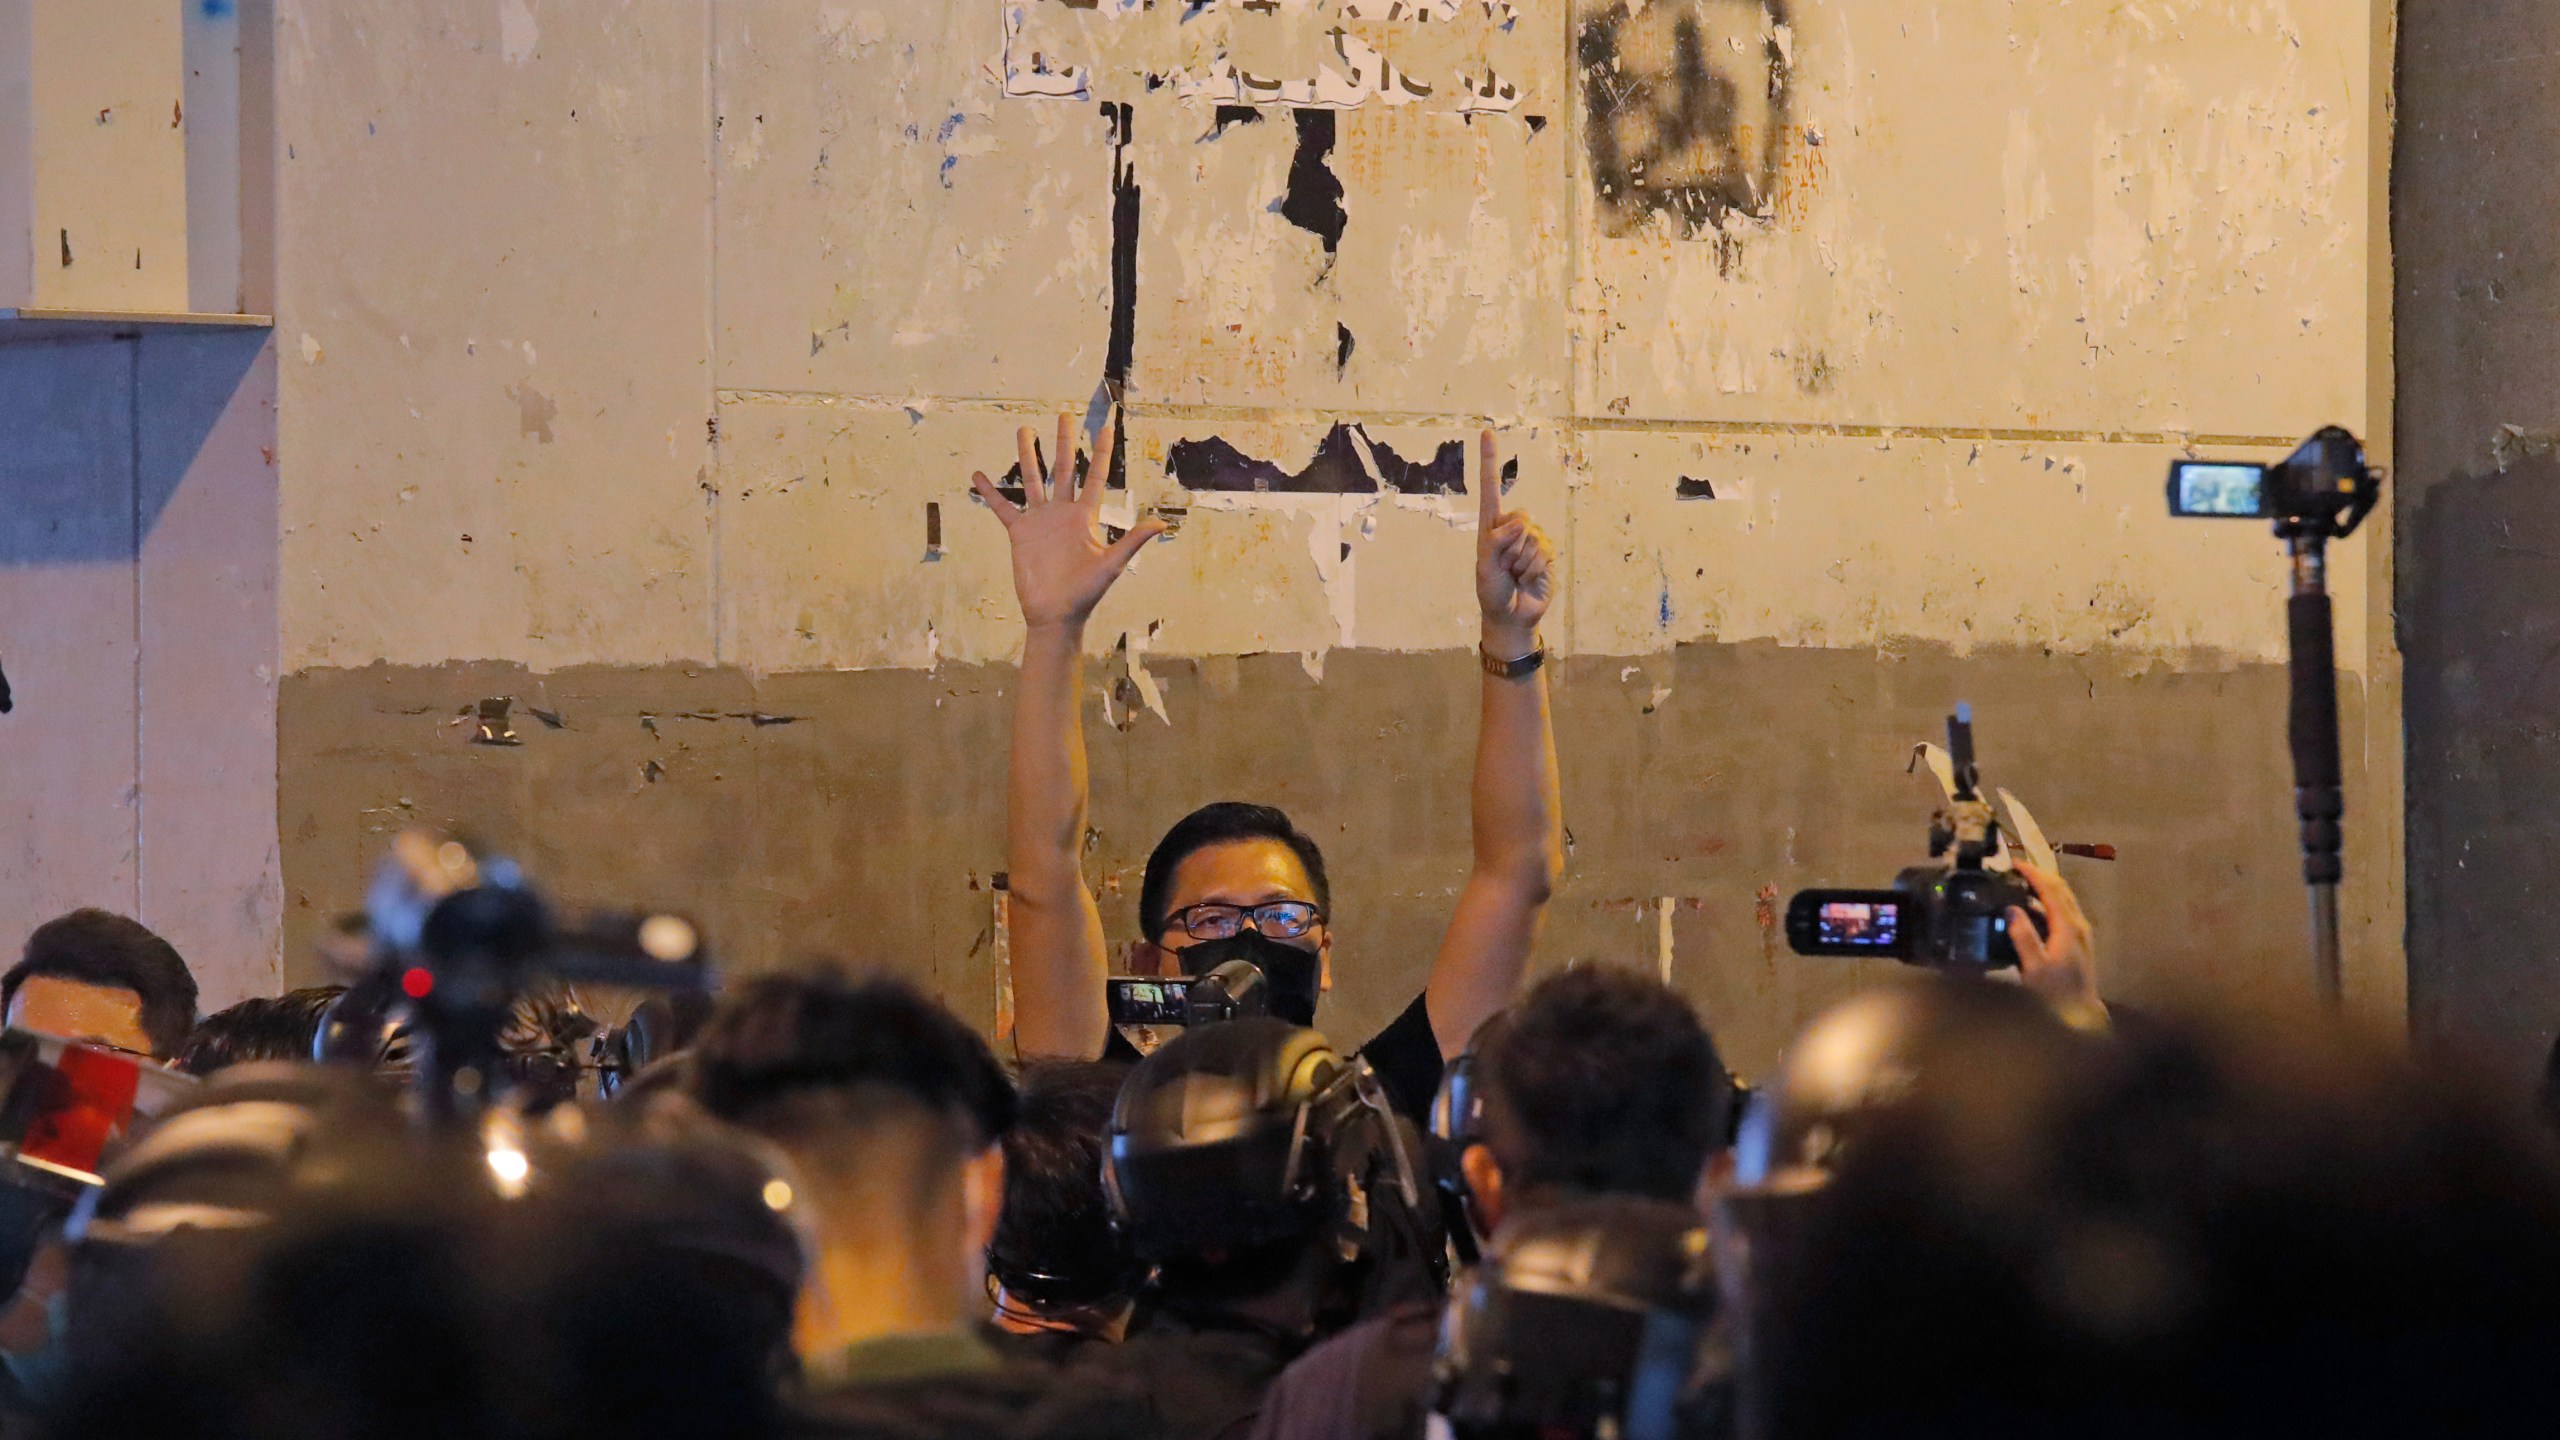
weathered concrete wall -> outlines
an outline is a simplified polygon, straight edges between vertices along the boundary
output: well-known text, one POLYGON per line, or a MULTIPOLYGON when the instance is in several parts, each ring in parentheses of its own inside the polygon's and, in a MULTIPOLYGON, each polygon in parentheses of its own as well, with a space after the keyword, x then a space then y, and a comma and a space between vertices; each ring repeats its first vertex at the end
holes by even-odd
POLYGON ((2393 223, 2400 260, 2400 483, 2402 632, 2408 655, 2410 1010, 2417 1035, 2527 1081, 2534 1078, 2560 1024, 2560 941, 2545 923, 2560 825, 2560 761, 2551 717, 2560 547, 2560 368, 2546 340, 2560 307, 2559 251, 2545 219, 2560 193, 2552 162, 2560 153, 2560 105, 2544 57, 2560 43, 2560 12, 2528 3, 2439 4, 2406 5, 2403 105, 2393 223))
MULTIPOLYGON (((2295 997, 2299 926, 2291 898, 2282 737, 2255 718, 2283 701, 2280 667, 2189 674, 2117 649, 2075 658, 2002 648, 1959 658, 1927 645, 1882 654, 1757 644, 1685 646, 1639 663, 1591 656, 1564 664, 1556 681, 1574 876, 1550 927, 1545 963, 1600 957, 1663 966, 1707 1007, 1737 1065, 1758 1074, 1808 1010, 1873 976, 1861 964, 1794 958, 1774 927, 1787 895, 1807 883, 1880 883, 1917 857, 1934 788, 1902 773, 1911 736, 1929 733, 1952 694, 1976 700, 1999 781, 2032 796, 2061 839, 2113 842, 2124 858, 2082 877, 2090 904, 2116 935, 2109 988, 2133 1001, 2201 991, 2264 1007, 2295 997)), ((307 955, 332 905, 356 896, 386 834, 404 824, 474 825, 574 894, 640 896, 697 912, 740 969, 819 952, 871 954, 928 978, 972 1014, 993 1013, 992 873, 1002 868, 1002 766, 1012 670, 1000 665, 754 676, 730 667, 579 667, 545 673, 481 664, 307 671, 287 684, 282 728, 305 746, 282 789, 295 894, 288 953, 307 955), (473 744, 479 698, 508 694, 515 746, 473 744)), ((1154 668, 1173 726, 1144 717, 1093 734, 1098 833, 1092 856, 1113 935, 1132 934, 1140 870, 1157 834, 1203 796, 1252 795, 1283 804, 1329 848, 1346 932, 1328 1022, 1356 1040, 1410 999, 1465 870, 1467 754, 1477 675, 1464 655, 1336 654, 1320 684, 1287 655, 1169 661, 1154 668)))
MULTIPOLYGON (((1790 1017, 1838 972, 1764 952, 1752 910, 1760 886, 1877 877, 1915 850, 1929 798, 1899 765, 1955 698, 1980 704, 1991 765, 2055 831, 2118 843, 2123 865, 2088 872, 2133 993, 2191 980, 2255 1002, 2305 989, 2281 761, 2279 556, 2255 527, 2172 524, 2160 513, 2161 464, 2193 441, 2263 455, 2322 422, 2374 420, 2378 23, 2368 0, 1897 7, 1750 0, 1065 6, 1058 0, 641 0, 606 11, 550 1, 278 0, 284 842, 294 937, 348 903, 377 837, 408 813, 488 830, 590 889, 701 893, 719 939, 750 964, 817 942, 873 949, 970 994, 998 849, 1004 673, 1017 641, 1000 530, 966 502, 966 471, 1008 461, 1015 425, 1120 392, 1131 416, 1123 500, 1184 512, 1096 618, 1097 653, 1129 646, 1145 679, 1096 666, 1098 865, 1118 880, 1168 817, 1214 792, 1270 793, 1335 834, 1367 970, 1343 998, 1356 1020, 1411 983, 1464 856, 1469 520, 1430 462, 1487 418, 1520 456, 1517 492, 1566 547, 1560 734, 1577 854, 1552 953, 1655 956, 1664 895, 1679 972, 1727 1016, 1790 1017), (469 746, 453 715, 507 694, 521 746, 469 746), (2172 934, 2160 906, 2216 929, 2172 934)), ((2358 767, 2356 999, 2390 1013, 2401 995, 2387 864, 2396 812, 2387 633, 2369 627, 2361 541, 2339 565, 2358 767)))

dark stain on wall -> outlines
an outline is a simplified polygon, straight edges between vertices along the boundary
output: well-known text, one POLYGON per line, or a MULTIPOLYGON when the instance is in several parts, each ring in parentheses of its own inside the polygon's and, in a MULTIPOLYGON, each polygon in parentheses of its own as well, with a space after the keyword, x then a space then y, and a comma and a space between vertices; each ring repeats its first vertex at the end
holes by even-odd
MULTIPOLYGON (((2248 1008, 2296 1003, 2309 994, 2282 727, 2284 674, 2272 664, 2178 674, 2129 656, 1810 650, 1756 644, 1561 660, 1552 673, 1572 856, 1539 963, 1595 958, 1654 967, 1662 900, 1672 900, 1675 981, 1700 1004, 1738 1068, 1763 1074, 1796 1024, 1881 969, 1791 956, 1757 916, 1805 884, 1876 884, 1922 856, 1935 787, 1904 772, 1911 742, 1939 734, 1952 701, 1975 704, 1987 775, 2021 794, 2055 836, 2112 842, 2122 859, 2072 871, 2100 927, 2109 993, 2139 1003, 2196 990, 2248 1008)), ((1007 667, 773 675, 678 664, 533 673, 505 664, 300 671, 281 686, 282 811, 290 983, 314 978, 313 947, 332 916, 354 908, 389 835, 409 823, 461 828, 514 855, 567 899, 675 906, 697 916, 730 969, 757 972, 815 952, 848 955, 916 977, 982 1024, 993 1014, 991 877, 1002 869, 1004 764, 1014 673, 1007 667), (457 708, 500 693, 571 716, 571 728, 526 732, 518 748, 474 747, 450 722, 457 708), (756 726, 755 714, 797 715, 800 724, 756 726)), ((1389 1018, 1419 987, 1468 860, 1468 776, 1481 677, 1472 654, 1334 653, 1319 685, 1293 656, 1149 661, 1173 722, 1115 730, 1091 712, 1093 869, 1115 946, 1131 937, 1140 867, 1162 829, 1203 799, 1243 795, 1282 805, 1327 847, 1342 926, 1326 1028, 1355 1042, 1389 1018)))
POLYGON ((1775 214, 1788 130, 1790 80, 1787 56, 1778 34, 1787 21, 1783 0, 1674 0, 1638 5, 1618 0, 1583 17, 1575 42, 1584 108, 1587 157, 1604 227, 1610 235, 1626 235, 1661 215, 1685 238, 1722 233, 1738 219, 1769 219, 1775 214))

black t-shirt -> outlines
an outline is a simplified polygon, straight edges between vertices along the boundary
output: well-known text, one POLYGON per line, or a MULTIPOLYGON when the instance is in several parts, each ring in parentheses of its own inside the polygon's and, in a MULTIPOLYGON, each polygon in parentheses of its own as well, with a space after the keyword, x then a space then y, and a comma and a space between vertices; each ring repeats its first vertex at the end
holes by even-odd
MULTIPOLYGON (((1419 1126, 1427 1126, 1430 1109, 1441 1082, 1445 1062, 1428 1014, 1425 996, 1418 994, 1398 1016, 1357 1051, 1377 1073, 1388 1097, 1400 1112, 1419 1126)), ((1136 1062, 1140 1053, 1114 1027, 1106 1043, 1104 1059, 1136 1062)))

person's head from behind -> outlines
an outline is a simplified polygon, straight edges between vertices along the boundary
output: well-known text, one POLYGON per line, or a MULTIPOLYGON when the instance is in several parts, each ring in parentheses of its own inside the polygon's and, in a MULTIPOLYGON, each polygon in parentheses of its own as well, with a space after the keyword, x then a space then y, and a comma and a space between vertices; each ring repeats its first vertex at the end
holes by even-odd
POLYGON ((317 1043, 325 1016, 346 990, 342 985, 301 988, 276 997, 253 997, 204 1018, 194 1027, 176 1058, 176 1067, 200 1078, 236 1065, 266 1061, 312 1062, 316 1059, 317 1043))
POLYGON ((803 1351, 885 1335, 957 1326, 980 1299, 980 1267, 1002 1203, 1004 1164, 998 1142, 1014 1120, 1013 1087, 980 1037, 942 1007, 900 981, 817 968, 753 980, 725 999, 696 1042, 691 1077, 695 1096, 708 1111, 779 1144, 799 1172, 820 1248, 801 1301, 799 1329, 803 1351))
POLYGON ((1748 1390, 1772 1440, 1809 1436, 2273 1435, 2372 1436, 2503 1434, 2560 1401, 2560 1167, 2528 1124, 2464 1086, 2331 1032, 2225 1024, 2160 1025, 2052 1064, 2005 1065, 1995 1053, 1910 1070, 1804 1207, 1800 1224, 1759 1275, 1769 1292, 1748 1390))
POLYGON ((1546 978, 1479 1036, 1470 1061, 1481 1108, 1476 1135, 1460 1158, 1480 1224, 1490 1233, 1514 1210, 1573 1195, 1628 1195, 1687 1204, 1696 1194, 1704 1169, 1727 1135, 1732 1083, 1695 1009, 1676 991, 1632 968, 1595 964, 1574 967, 1546 978))
POLYGON ((1197 975, 1231 959, 1251 959, 1271 981, 1272 1013, 1297 1025, 1312 1024, 1317 996, 1330 987, 1331 899, 1323 856, 1317 844, 1275 807, 1220 801, 1191 812, 1168 831, 1149 856, 1140 892, 1140 920, 1146 943, 1170 955, 1184 974, 1197 975))
POLYGON ((1064 1329, 1114 1336, 1125 1319, 1137 1275, 1135 1264, 1111 1220, 1101 1176, 1103 1137, 1127 1067, 1103 1062, 1049 1062, 1024 1068, 1016 1123, 1004 1138, 1005 1188, 1002 1210, 987 1257, 991 1278, 1000 1286, 998 1320, 1011 1329, 1064 1329))
POLYGON ((196 1020, 197 984, 181 958, 167 941, 132 919, 101 910, 83 908, 45 923, 29 936, 21 960, 0 978, 0 1005, 10 1026, 168 1059, 178 1054, 196 1020))

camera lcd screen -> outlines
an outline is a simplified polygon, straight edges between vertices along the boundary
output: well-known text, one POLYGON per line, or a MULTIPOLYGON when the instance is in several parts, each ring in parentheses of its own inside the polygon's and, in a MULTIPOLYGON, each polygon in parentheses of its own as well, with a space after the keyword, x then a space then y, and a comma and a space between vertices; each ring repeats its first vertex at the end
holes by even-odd
POLYGON ((1816 914, 1815 937, 1821 944, 1891 950, 1899 943, 1900 905, 1893 902, 1851 901, 1833 901, 1822 904, 1816 914))
POLYGON ((1112 977, 1109 982, 1108 1005, 1111 1021, 1116 1025, 1182 1025, 1186 1023, 1188 980, 1144 977, 1112 977))
POLYGON ((2183 462, 2172 467, 2172 512, 2181 516, 2251 518, 2265 515, 2265 468, 2256 464, 2183 462))

